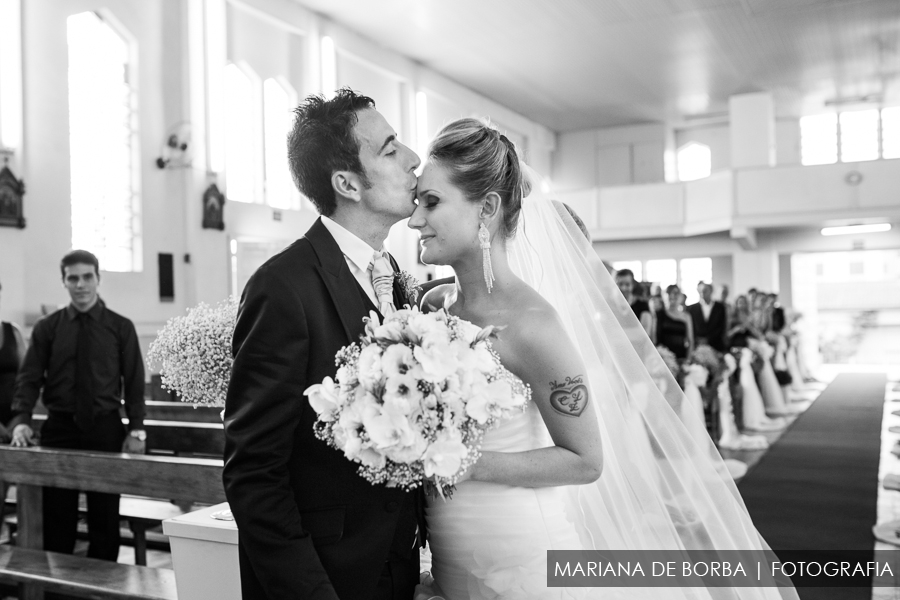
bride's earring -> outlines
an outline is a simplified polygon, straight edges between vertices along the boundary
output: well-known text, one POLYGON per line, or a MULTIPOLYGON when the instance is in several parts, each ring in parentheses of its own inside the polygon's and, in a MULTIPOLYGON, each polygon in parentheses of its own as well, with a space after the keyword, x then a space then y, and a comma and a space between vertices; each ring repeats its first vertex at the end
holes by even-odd
POLYGON ((482 221, 479 227, 478 237, 482 251, 483 261, 483 273, 488 292, 490 294, 493 286, 494 278, 491 260, 490 250, 491 246, 490 237, 490 232, 482 221))

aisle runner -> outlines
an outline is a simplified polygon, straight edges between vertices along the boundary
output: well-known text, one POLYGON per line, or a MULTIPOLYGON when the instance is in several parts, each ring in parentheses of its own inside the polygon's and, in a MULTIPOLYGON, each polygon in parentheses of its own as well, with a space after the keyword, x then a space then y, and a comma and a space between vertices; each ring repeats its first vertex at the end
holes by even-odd
MULTIPOLYGON (((774 550, 869 550, 873 549, 872 525, 876 522, 876 508, 881 426, 886 378, 883 374, 846 373, 837 376, 813 404, 769 450, 756 466, 738 485, 755 525, 774 550)), ((843 588, 835 598, 870 598, 871 593, 859 588, 843 588)), ((819 587, 800 590, 802 598, 828 598, 819 587)))

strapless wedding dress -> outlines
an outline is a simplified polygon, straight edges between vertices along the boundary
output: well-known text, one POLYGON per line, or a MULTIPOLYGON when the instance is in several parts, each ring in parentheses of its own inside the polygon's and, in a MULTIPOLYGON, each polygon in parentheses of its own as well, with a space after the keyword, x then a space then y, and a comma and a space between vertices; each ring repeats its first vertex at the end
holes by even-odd
MULTIPOLYGON (((426 508, 433 576, 446 600, 538 599, 601 598, 605 600, 652 597, 635 589, 619 590, 608 588, 547 588, 547 550, 574 550, 590 548, 594 545, 581 540, 571 517, 567 513, 569 487, 526 488, 480 482, 467 481, 460 483, 450 499, 432 498, 426 508)), ((553 442, 534 403, 530 403, 525 412, 505 421, 484 436, 482 451, 516 452, 551 446, 553 442)))

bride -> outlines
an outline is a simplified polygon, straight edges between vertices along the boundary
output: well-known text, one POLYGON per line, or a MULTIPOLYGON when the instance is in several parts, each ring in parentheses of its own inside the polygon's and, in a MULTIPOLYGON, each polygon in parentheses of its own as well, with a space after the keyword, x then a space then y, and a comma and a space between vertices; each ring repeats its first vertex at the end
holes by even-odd
POLYGON ((522 165, 510 140, 476 119, 461 119, 446 126, 432 143, 417 189, 418 205, 408 224, 420 233, 423 262, 453 266, 457 283, 432 289, 422 303, 431 310, 442 308, 479 326, 496 325, 504 328, 492 345, 506 368, 532 388, 532 403, 526 411, 485 435, 482 458, 467 472, 450 500, 432 499, 426 509, 429 541, 433 558, 434 592, 450 600, 509 598, 708 598, 771 599, 797 596, 791 588, 659 588, 651 589, 547 588, 547 550, 766 549, 713 444, 631 310, 564 205, 544 199, 537 176, 522 165))

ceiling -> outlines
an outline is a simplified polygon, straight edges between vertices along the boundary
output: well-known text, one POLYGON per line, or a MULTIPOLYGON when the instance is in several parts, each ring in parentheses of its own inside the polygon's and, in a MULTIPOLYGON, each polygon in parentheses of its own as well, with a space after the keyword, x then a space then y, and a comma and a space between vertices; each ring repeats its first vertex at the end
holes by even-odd
POLYGON ((296 0, 303 5, 478 92, 554 130, 560 131, 651 122, 698 123, 726 116, 730 95, 756 91, 772 91, 778 117, 789 117, 818 111, 836 101, 845 103, 868 96, 868 100, 900 105, 900 0, 296 0))

